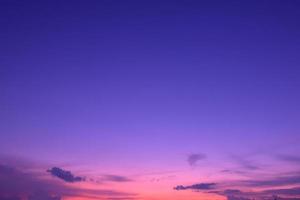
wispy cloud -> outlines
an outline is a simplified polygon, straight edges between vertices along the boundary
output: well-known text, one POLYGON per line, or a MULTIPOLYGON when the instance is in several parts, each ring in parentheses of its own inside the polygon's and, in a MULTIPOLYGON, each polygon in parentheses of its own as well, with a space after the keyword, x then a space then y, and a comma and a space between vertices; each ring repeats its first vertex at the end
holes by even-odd
POLYGON ((300 196, 300 187, 296 187, 292 188, 288 188, 278 189, 264 190, 262 193, 266 194, 279 195, 296 196, 300 196))
POLYGON ((179 185, 172 189, 179 190, 192 190, 197 192, 201 191, 205 193, 212 193, 224 196, 229 200, 249 200, 253 199, 262 200, 274 200, 274 194, 276 197, 276 199, 289 200, 300 200, 300 172, 291 172, 289 173, 277 174, 277 176, 262 177, 258 177, 246 180, 236 180, 228 181, 224 180, 217 183, 203 183, 186 186, 179 185))
POLYGON ((235 189, 228 189, 221 191, 212 191, 209 193, 215 193, 224 196, 226 196, 228 200, 232 200, 261 199, 268 200, 283 199, 287 200, 290 199, 299 200, 300 190, 299 186, 295 188, 276 189, 268 190, 264 190, 255 192, 251 191, 243 191, 235 189))
POLYGON ((257 170, 261 168, 253 162, 252 163, 249 159, 239 156, 232 156, 233 160, 240 165, 241 168, 245 170, 257 170))
POLYGON ((118 175, 113 175, 107 174, 109 175, 103 175, 100 180, 104 181, 119 182, 129 182, 133 181, 133 180, 127 177, 118 175))
POLYGON ((236 174, 245 176, 249 175, 249 172, 240 170, 232 169, 225 169, 220 171, 221 173, 232 174, 236 174))
POLYGON ((29 194, 28 200, 61 200, 62 198, 60 196, 52 195, 42 191, 38 191, 34 193, 30 195, 29 194))
POLYGON ((201 153, 197 153, 199 154, 190 154, 187 159, 187 163, 188 162, 190 166, 195 166, 199 160, 202 160, 206 158, 206 155, 201 153))
POLYGON ((275 157, 282 161, 291 162, 296 164, 300 164, 300 156, 292 155, 278 155, 275 157))
POLYGON ((189 185, 187 186, 179 185, 173 188, 175 190, 207 190, 214 189, 216 187, 216 183, 201 183, 197 184, 189 185))
POLYGON ((244 186, 255 187, 269 187, 280 186, 284 186, 291 185, 300 184, 300 174, 296 174, 294 175, 278 175, 278 177, 269 178, 265 179, 247 180, 236 183, 244 186))
MULTIPOLYGON (((41 170, 38 172, 34 171, 28 171, 17 166, 10 166, 6 163, 5 165, 0 163, 0 199, 20 200, 21 195, 23 199, 24 194, 28 194, 27 198, 31 200, 58 200, 64 197, 73 197, 96 198, 127 198, 136 197, 136 194, 132 193, 116 191, 117 190, 101 189, 93 189, 83 188, 78 185, 74 184, 72 186, 56 179, 47 178, 47 175, 45 171, 41 170)), ((69 180, 76 180, 76 176, 75 176, 69 180)))

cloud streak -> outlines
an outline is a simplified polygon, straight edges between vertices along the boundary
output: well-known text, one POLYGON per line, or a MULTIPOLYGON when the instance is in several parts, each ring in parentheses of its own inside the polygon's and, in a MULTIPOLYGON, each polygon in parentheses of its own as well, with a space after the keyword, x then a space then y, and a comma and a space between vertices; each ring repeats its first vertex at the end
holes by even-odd
POLYGON ((195 184, 187 186, 179 185, 173 188, 175 190, 207 190, 214 189, 216 187, 216 183, 198 183, 200 184, 195 184))
POLYGON ((173 188, 175 190, 192 190, 197 192, 212 193, 224 196, 229 200, 250 200, 254 199, 263 200, 274 200, 276 195, 276 199, 289 200, 300 200, 300 172, 289 172, 291 173, 279 174, 277 178, 276 176, 272 177, 256 179, 241 180, 229 181, 222 181, 218 183, 203 183, 191 185, 187 186, 179 185, 173 188))
POLYGON ((262 180, 252 180, 240 181, 238 184, 246 186, 255 187, 269 187, 280 186, 293 185, 300 184, 300 175, 296 174, 294 175, 288 175, 276 177, 268 179, 262 180))
POLYGON ((235 161, 236 162, 240 165, 240 167, 244 169, 245 170, 256 170, 260 169, 260 167, 256 165, 252 162, 245 158, 238 156, 232 156, 232 157, 235 161))
POLYGON ((124 176, 117 175, 113 175, 107 174, 109 175, 103 175, 101 179, 103 181, 119 182, 129 182, 134 181, 124 176))
POLYGON ((297 200, 295 199, 299 200, 300 192, 300 188, 298 187, 294 187, 296 188, 275 189, 258 191, 259 192, 247 192, 235 189, 228 189, 221 191, 213 191, 210 193, 215 193, 224 196, 226 196, 228 200, 237 200, 256 199, 263 199, 267 200, 282 199, 289 200, 287 199, 293 200, 291 199, 297 200))
POLYGON ((276 156, 279 160, 293 163, 298 164, 300 164, 300 156, 290 155, 278 155, 276 156))

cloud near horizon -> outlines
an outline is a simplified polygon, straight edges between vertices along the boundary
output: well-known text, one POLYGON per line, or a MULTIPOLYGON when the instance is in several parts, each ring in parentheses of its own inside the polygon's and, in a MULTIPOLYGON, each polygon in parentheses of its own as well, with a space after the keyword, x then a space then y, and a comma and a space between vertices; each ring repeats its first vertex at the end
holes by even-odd
POLYGON ((216 187, 216 183, 198 183, 200 184, 195 184, 187 186, 179 185, 173 188, 175 190, 207 190, 214 189, 216 187))
POLYGON ((11 200, 19 200, 24 197, 25 193, 28 200, 59 200, 65 197, 73 197, 96 198, 129 198, 136 197, 136 194, 127 192, 123 192, 114 190, 106 189, 93 189, 83 188, 76 185, 71 186, 68 184, 64 184, 65 180, 63 182, 56 179, 50 179, 45 176, 46 172, 42 170, 39 172, 27 171, 18 166, 12 166, 5 164, 0 164, 0 199, 11 200))
POLYGON ((270 187, 281 186, 296 185, 300 184, 300 173, 296 172, 294 173, 293 173, 285 175, 278 175, 278 177, 269 178, 265 179, 260 179, 250 180, 240 181, 235 184, 238 184, 243 186, 252 187, 270 187))
POLYGON ((263 190, 258 192, 248 191, 243 191, 236 189, 228 189, 221 191, 212 191, 209 193, 213 193, 221 195, 227 197, 227 200, 249 200, 253 199, 270 200, 278 199, 287 200, 300 200, 300 190, 299 186, 294 188, 276 189, 267 190, 263 190))
POLYGON ((289 200, 300 200, 300 176, 298 172, 293 172, 286 174, 279 174, 278 177, 275 177, 263 179, 262 178, 258 179, 241 180, 231 181, 223 181, 219 183, 202 183, 185 186, 179 185, 173 188, 175 190, 192 190, 197 192, 201 191, 205 193, 212 193, 224 196, 229 200, 250 200, 254 199, 265 200, 273 200, 276 195, 276 199, 289 200), (243 187, 243 190, 238 189, 243 187))

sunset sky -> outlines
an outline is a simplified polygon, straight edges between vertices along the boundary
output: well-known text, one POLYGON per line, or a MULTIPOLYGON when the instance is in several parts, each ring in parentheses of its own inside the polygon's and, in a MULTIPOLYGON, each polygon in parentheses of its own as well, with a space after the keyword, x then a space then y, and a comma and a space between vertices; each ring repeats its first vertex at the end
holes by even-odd
POLYGON ((0 200, 227 200, 272 200, 276 198, 282 200, 300 200, 300 0, 231 0, 227 1, 205 0, 135 0, 44 0, 38 1, 0 0, 0 200))

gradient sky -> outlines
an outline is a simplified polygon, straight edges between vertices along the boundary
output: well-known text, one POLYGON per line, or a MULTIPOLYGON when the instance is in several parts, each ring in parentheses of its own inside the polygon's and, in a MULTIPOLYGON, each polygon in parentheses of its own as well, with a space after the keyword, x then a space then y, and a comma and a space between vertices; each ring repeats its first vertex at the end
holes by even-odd
POLYGON ((275 194, 284 199, 300 198, 300 13, 300 2, 295 0, 225 1, 142 1, 100 0, 76 1, 29 1, 1 0, 0 7, 0 199, 52 200, 57 199, 100 199, 123 200, 127 199, 154 200, 217 200, 221 199, 236 200, 247 200, 253 198, 270 198, 275 194))

